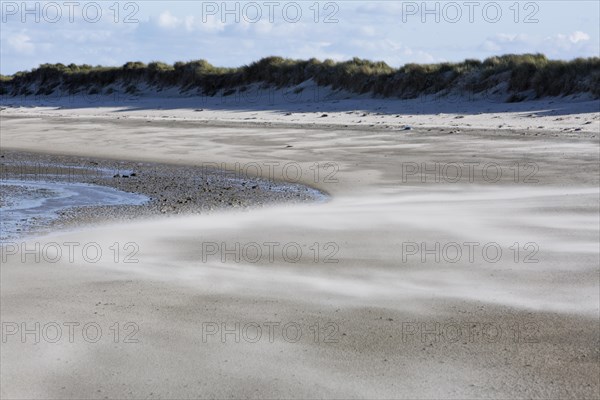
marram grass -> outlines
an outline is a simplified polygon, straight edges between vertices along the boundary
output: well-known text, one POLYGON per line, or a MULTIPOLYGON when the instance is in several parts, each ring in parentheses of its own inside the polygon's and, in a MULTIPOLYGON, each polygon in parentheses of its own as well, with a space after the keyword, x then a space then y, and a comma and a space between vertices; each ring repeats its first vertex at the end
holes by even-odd
POLYGON ((136 93, 141 86, 157 89, 174 88, 187 92, 191 90, 207 95, 243 90, 246 85, 255 84, 277 88, 292 87, 311 79, 319 86, 328 86, 335 90, 341 89, 353 93, 385 97, 412 98, 429 94, 442 94, 457 91, 464 93, 478 93, 504 86, 509 102, 529 97, 562 96, 581 93, 587 93, 600 98, 600 58, 580 58, 569 61, 550 60, 541 54, 491 56, 483 61, 470 59, 456 63, 418 64, 407 64, 397 69, 384 63, 356 58, 341 62, 314 59, 302 60, 268 57, 244 66, 235 68, 215 67, 205 60, 177 62, 172 65, 157 61, 147 64, 140 62, 129 62, 120 67, 109 67, 85 65, 43 64, 30 71, 19 72, 9 76, 0 75, 0 94, 7 96, 50 95, 56 92, 95 94, 114 91, 116 87, 127 93, 136 93))

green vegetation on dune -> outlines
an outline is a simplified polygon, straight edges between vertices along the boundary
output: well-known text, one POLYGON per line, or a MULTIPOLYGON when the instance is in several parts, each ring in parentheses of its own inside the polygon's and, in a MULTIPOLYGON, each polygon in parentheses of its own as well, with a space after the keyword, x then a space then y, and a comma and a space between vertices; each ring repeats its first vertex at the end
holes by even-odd
POLYGON ((171 65, 160 62, 129 62, 120 67, 110 67, 83 65, 44 64, 30 71, 19 72, 11 76, 0 76, 0 94, 12 96, 33 95, 50 95, 57 92, 98 94, 120 90, 130 93, 137 93, 142 86, 157 90, 175 88, 188 93, 192 90, 208 95, 231 92, 236 89, 243 90, 247 85, 258 84, 264 87, 293 87, 311 79, 319 86, 329 86, 335 90, 342 89, 353 93, 402 98, 412 98, 429 94, 444 94, 453 91, 464 93, 478 93, 501 88, 510 96, 508 101, 516 101, 528 97, 562 96, 578 93, 589 93, 600 98, 600 58, 581 58, 570 61, 549 60, 542 54, 492 56, 484 61, 468 60, 458 63, 408 64, 398 68, 391 67, 384 62, 376 62, 355 58, 345 62, 321 61, 316 59, 296 60, 277 57, 268 57, 239 68, 226 68, 216 67, 204 60, 176 63, 171 65))

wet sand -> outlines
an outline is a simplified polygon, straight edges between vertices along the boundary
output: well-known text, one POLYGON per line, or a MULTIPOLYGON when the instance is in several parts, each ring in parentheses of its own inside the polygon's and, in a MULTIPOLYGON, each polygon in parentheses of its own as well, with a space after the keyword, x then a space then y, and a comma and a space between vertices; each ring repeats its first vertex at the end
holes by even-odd
POLYGON ((22 202, 17 213, 6 210, 3 223, 16 217, 15 223, 6 223, 0 239, 23 237, 65 229, 110 222, 186 214, 206 214, 219 209, 248 209, 267 205, 313 201, 327 201, 328 195, 308 186, 257 178, 244 171, 229 173, 207 163, 200 166, 187 166, 145 162, 131 162, 120 160, 107 160, 91 157, 70 156, 3 150, 0 154, 0 178, 3 184, 3 194, 0 201, 9 203, 1 207, 13 207, 17 198, 22 202), (114 197, 120 192, 122 199, 114 197))
POLYGON ((68 182, 36 180, 8 179, 0 181, 0 185, 8 203, 0 208, 2 215, 0 239, 1 242, 38 235, 44 228, 51 231, 57 230, 52 226, 60 220, 61 215, 71 209, 80 209, 82 213, 98 214, 93 208, 98 207, 119 208, 123 206, 141 206, 149 201, 147 197, 133 193, 129 193, 103 186, 77 182, 68 182))
POLYGON ((23 261, 20 247, 2 263, 2 327, 11 332, 2 345, 2 396, 13 398, 426 398, 559 398, 590 399, 599 397, 599 239, 598 138, 553 134, 545 138, 522 132, 464 131, 452 134, 439 130, 369 131, 311 128, 225 127, 179 121, 140 123, 114 119, 2 118, 2 149, 41 151, 43 145, 58 154, 194 166, 209 162, 235 170, 235 163, 259 163, 257 175, 281 179, 293 177, 283 166, 293 162, 303 173, 297 181, 326 191, 333 198, 327 203, 280 205, 243 212, 228 210, 156 220, 133 221, 40 237, 40 262, 30 256, 23 261), (57 250, 44 244, 80 242, 72 260, 65 255, 53 263, 57 250), (33 345, 34 335, 21 336, 24 321, 28 330, 40 323, 40 342, 33 345), (104 251, 99 259, 78 250, 92 242, 104 251), (53 342, 53 322, 63 327, 61 340, 53 342), (67 326, 75 322, 72 344, 67 326), (117 242, 120 253, 109 249, 117 242))

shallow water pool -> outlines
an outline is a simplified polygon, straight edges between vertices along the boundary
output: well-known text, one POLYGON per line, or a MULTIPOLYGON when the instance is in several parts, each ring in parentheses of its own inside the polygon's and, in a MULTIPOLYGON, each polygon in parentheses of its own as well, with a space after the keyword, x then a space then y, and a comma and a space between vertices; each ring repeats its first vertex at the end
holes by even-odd
POLYGON ((125 205, 141 205, 149 201, 148 197, 143 195, 121 191, 113 188, 92 184, 69 182, 57 182, 8 179, 0 181, 2 192, 0 204, 0 241, 4 241, 22 237, 29 231, 31 226, 38 226, 46 224, 57 218, 62 210, 75 207, 125 205))

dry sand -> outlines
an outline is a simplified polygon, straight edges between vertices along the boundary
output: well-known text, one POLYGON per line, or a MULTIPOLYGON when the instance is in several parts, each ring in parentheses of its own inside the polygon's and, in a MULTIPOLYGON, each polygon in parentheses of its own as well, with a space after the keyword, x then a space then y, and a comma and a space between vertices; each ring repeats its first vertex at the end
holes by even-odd
POLYGON ((421 129, 440 128, 445 132, 457 132, 470 129, 493 130, 495 135, 506 131, 517 130, 534 135, 553 135, 558 132, 576 137, 597 136, 600 130, 600 104, 586 94, 511 103, 504 102, 508 94, 484 93, 471 95, 453 94, 442 97, 431 95, 410 99, 373 98, 370 94, 359 95, 317 86, 305 81, 303 92, 297 94, 293 88, 265 89, 253 84, 247 91, 227 96, 222 92, 212 97, 190 93, 186 97, 173 88, 159 92, 146 89, 136 96, 119 93, 109 95, 61 94, 50 96, 0 97, 0 105, 8 108, 4 114, 19 116, 49 116, 73 119, 124 119, 143 124, 153 121, 192 121, 227 127, 237 126, 318 127, 367 130, 391 130, 412 127, 421 129))
MULTIPOLYGON (((3 326, 1 385, 2 398, 495 398, 558 398, 591 399, 599 397, 599 169, 597 129, 565 134, 560 123, 539 131, 462 129, 450 135, 446 121, 430 116, 431 126, 405 131, 395 128, 342 129, 326 125, 272 127, 240 121, 229 125, 187 120, 162 110, 144 110, 158 118, 139 119, 133 112, 94 109, 94 116, 78 111, 31 109, 3 109, 1 148, 188 165, 211 163, 255 173, 259 164, 262 176, 303 182, 332 194, 330 203, 277 206, 242 213, 234 211, 95 227, 38 238, 43 259, 21 261, 22 247, 1 265, 1 311, 3 326), (104 251, 97 262, 80 250, 88 242, 104 251), (31 330, 40 322, 40 341, 34 345, 35 334, 21 335, 24 321, 31 330), (66 242, 80 242, 71 261, 66 254, 66 242), (50 262, 57 250, 54 242, 64 251, 58 262, 50 262), (62 327, 62 338, 54 344, 56 324, 62 327), (79 323, 69 341, 68 322, 79 323), (103 334, 93 343, 99 326, 103 334), (463 177, 455 179, 458 165, 463 177), (472 260, 466 252, 473 245, 472 260), (115 257, 114 242, 121 251, 115 257)), ((589 112, 584 116, 597 122, 599 113, 589 112)), ((172 111, 191 118, 194 110, 172 111)), ((570 122, 585 114, 568 114, 570 122)))

